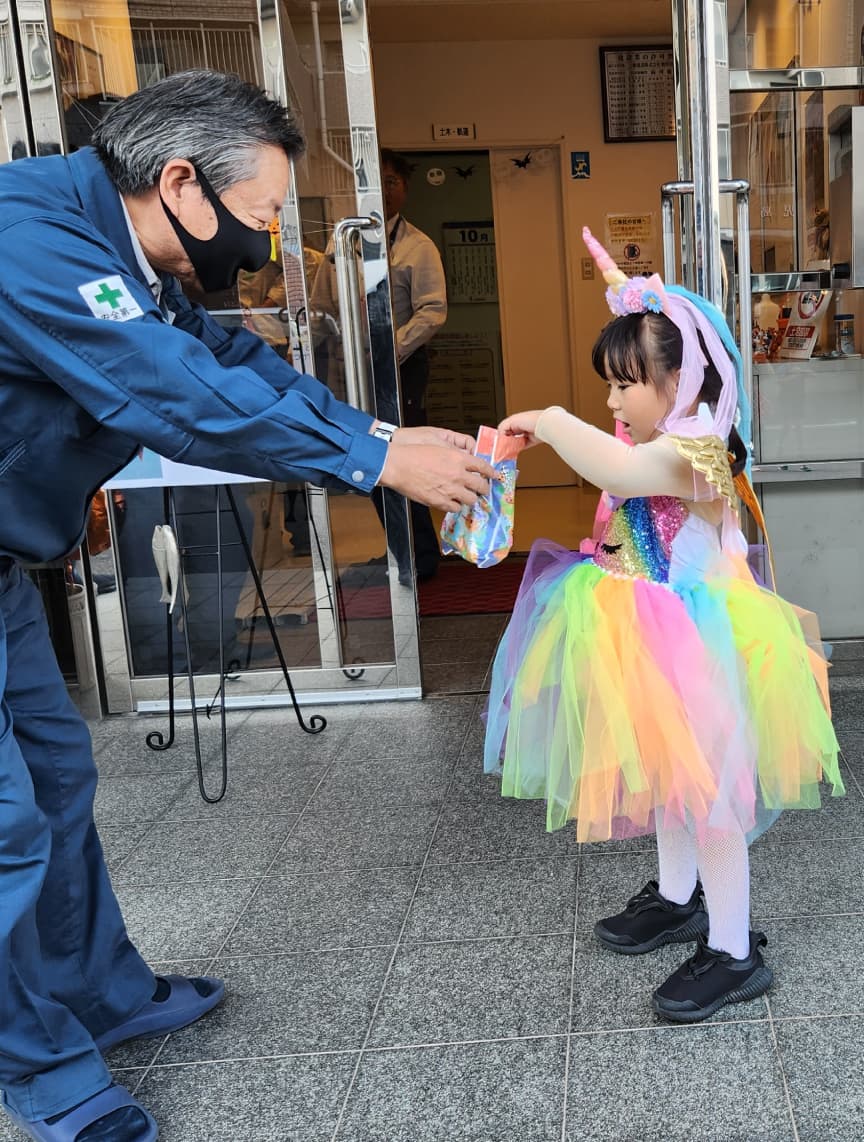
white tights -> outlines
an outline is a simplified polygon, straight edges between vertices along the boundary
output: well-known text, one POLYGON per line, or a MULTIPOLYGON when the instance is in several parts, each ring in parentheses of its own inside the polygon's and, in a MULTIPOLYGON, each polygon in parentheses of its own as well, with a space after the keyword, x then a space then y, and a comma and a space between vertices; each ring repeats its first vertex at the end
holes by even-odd
POLYGON ((745 836, 739 831, 705 830, 698 839, 690 830, 678 825, 666 827, 658 815, 657 840, 659 863, 659 891, 666 899, 676 903, 684 903, 689 900, 696 885, 697 875, 701 878, 709 920, 708 945, 715 950, 727 952, 737 959, 744 959, 749 953, 749 856, 745 836))

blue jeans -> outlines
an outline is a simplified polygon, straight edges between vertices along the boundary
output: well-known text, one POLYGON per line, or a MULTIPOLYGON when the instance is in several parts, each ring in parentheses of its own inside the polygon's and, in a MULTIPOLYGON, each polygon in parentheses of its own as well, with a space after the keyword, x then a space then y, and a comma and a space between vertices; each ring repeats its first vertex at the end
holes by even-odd
POLYGON ((0 1084, 7 1102, 27 1120, 38 1120, 64 1111, 107 1086, 112 1079, 92 1037, 125 1021, 153 997, 154 977, 129 940, 109 879, 92 815, 97 776, 88 729, 69 697, 49 639, 46 619, 37 588, 10 559, 0 558, 0 1084))

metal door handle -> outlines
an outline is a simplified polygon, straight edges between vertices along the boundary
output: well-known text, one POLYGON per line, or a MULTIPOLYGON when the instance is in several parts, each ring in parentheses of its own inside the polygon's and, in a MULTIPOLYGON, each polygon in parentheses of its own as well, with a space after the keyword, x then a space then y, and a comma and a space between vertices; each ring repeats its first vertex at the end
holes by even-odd
POLYGON ((343 341, 345 378, 348 403, 365 412, 371 412, 371 403, 368 387, 368 373, 363 345, 363 335, 357 263, 352 246, 354 237, 362 230, 378 229, 382 224, 381 219, 375 216, 365 217, 346 217, 337 222, 334 228, 334 256, 343 341))
POLYGON ((753 484, 848 479, 864 479, 864 461, 819 461, 797 462, 757 464, 753 465, 753 484))

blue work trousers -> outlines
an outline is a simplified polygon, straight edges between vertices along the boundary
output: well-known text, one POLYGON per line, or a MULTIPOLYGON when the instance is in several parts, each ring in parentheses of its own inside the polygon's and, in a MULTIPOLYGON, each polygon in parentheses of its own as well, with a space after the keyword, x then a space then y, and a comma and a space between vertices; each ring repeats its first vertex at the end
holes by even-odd
POLYGON ((97 780, 88 728, 69 697, 50 642, 42 601, 33 582, 10 560, 0 557, 0 1086, 6 1100, 27 1120, 39 1120, 70 1108, 111 1083, 110 1072, 91 1038, 127 1020, 152 997, 155 978, 130 941, 110 883, 93 819, 93 803, 97 780))

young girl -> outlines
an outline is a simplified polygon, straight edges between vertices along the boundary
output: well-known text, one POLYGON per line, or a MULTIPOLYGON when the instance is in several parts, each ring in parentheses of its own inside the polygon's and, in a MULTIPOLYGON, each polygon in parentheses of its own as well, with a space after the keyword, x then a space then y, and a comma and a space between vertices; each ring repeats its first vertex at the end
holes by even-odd
POLYGON ((749 928, 749 842, 784 808, 819 807, 819 781, 829 780, 836 795, 843 792, 827 698, 826 663, 805 639, 797 612, 774 593, 757 584, 746 563, 747 545, 739 525, 734 476, 745 467, 746 450, 733 424, 737 407, 744 440, 748 431, 739 356, 720 311, 692 293, 652 279, 627 279, 587 230, 583 235, 608 284, 607 299, 615 316, 593 347, 593 365, 609 387, 608 406, 633 445, 602 432, 558 408, 515 414, 499 428, 552 446, 578 473, 611 496, 612 513, 590 558, 546 543, 535 545, 507 632, 496 656, 487 722, 486 770, 501 773, 503 796, 546 799, 548 830, 575 819, 578 840, 593 841, 656 831, 660 872, 618 914, 597 922, 595 932, 603 946, 622 954, 642 954, 670 942, 696 941, 696 952, 653 993, 654 1010, 671 1021, 702 1020, 725 1004, 754 998, 766 991, 773 977, 760 952, 767 939, 749 928))

